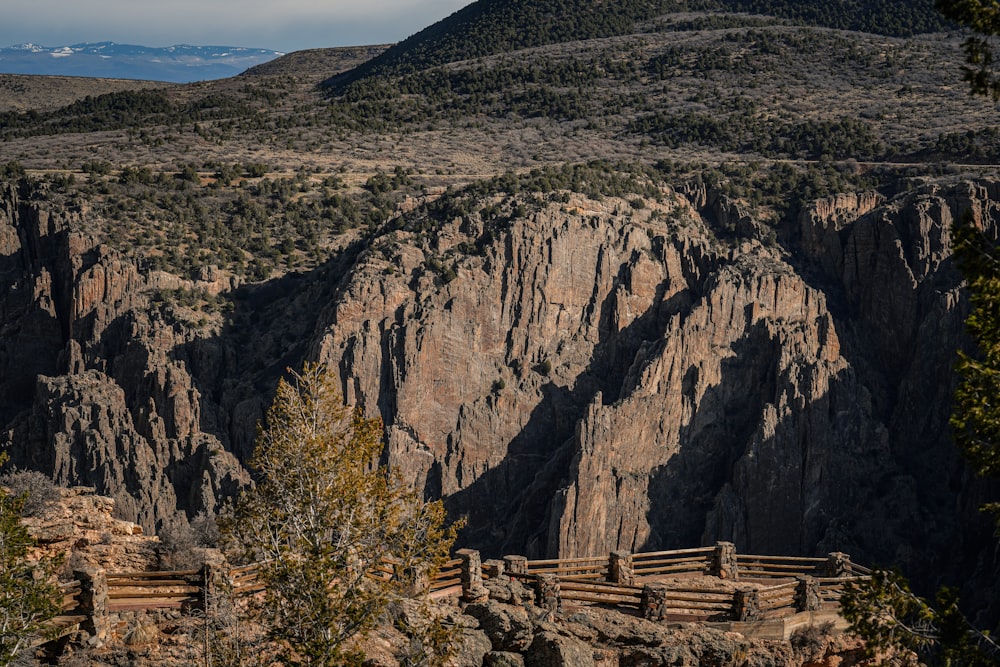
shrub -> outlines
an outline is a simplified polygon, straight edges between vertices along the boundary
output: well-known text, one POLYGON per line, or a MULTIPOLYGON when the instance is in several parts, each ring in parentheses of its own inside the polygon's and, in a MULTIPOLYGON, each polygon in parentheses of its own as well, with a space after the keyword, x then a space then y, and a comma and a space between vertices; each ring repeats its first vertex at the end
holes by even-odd
MULTIPOLYGON (((0 665, 9 665, 26 651, 33 642, 51 632, 46 622, 59 613, 60 592, 53 580, 60 564, 58 560, 42 558, 40 562, 30 561, 28 555, 35 546, 35 541, 20 520, 24 496, 13 496, 0 488, 0 665)), ((0 466, 6 462, 6 455, 0 453, 0 466)))
POLYGON ((29 517, 37 516, 54 503, 59 501, 61 497, 58 487, 45 475, 41 471, 15 470, 0 476, 0 486, 8 488, 14 497, 23 497, 21 512, 22 516, 29 517))

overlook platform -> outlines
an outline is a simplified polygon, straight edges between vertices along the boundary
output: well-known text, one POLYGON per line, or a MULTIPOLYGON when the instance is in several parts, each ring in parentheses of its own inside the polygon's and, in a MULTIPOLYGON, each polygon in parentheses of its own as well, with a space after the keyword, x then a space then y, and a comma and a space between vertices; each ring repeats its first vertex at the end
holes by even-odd
POLYGON ((698 622, 718 624, 756 624, 781 620, 770 628, 759 627, 756 632, 783 637, 804 623, 832 621, 844 625, 839 616, 839 600, 847 585, 867 579, 872 571, 851 561, 847 554, 835 552, 823 557, 801 557, 737 554, 734 544, 721 542, 712 547, 634 554, 617 550, 606 557, 536 560, 515 556, 481 562, 477 551, 460 550, 456 559, 430 583, 431 598, 458 596, 469 602, 489 599, 489 580, 501 578, 515 579, 534 588, 538 606, 554 611, 587 605, 598 605, 660 622, 698 622))

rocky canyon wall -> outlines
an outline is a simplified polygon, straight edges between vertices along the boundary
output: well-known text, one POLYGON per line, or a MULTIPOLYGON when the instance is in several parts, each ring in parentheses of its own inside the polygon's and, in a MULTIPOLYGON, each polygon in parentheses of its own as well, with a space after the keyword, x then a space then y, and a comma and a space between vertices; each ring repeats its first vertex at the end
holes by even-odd
POLYGON ((1000 183, 983 180, 921 187, 890 199, 873 193, 838 195, 807 208, 778 244, 759 240, 761 224, 737 205, 701 192, 684 195, 669 188, 644 201, 570 194, 524 204, 520 195, 485 195, 461 213, 428 204, 408 212, 366 243, 346 244, 319 270, 243 287, 206 268, 196 281, 160 274, 82 234, 88 211, 52 210, 12 186, 0 192, 0 417, 17 465, 39 469, 63 483, 91 485, 116 498, 119 513, 154 530, 177 512, 210 511, 249 479, 240 464, 251 451, 254 428, 283 369, 315 358, 340 373, 346 399, 385 421, 388 463, 469 521, 461 539, 490 555, 568 556, 692 546, 726 538, 742 551, 800 554, 847 550, 860 562, 896 563, 928 578, 963 567, 986 572, 973 505, 983 492, 957 458, 947 431, 955 349, 966 344, 962 324, 967 307, 951 257, 949 225, 967 210, 994 235, 1000 218, 1000 183), (231 299, 232 311, 209 316, 162 304, 157 293, 194 288, 231 299))
MULTIPOLYGON (((176 322, 167 322, 149 298, 156 290, 181 288, 183 281, 171 276, 143 271, 139 260, 128 259, 84 234, 86 211, 48 210, 46 203, 22 184, 21 190, 7 186, 0 193, 0 315, 4 332, 0 339, 0 410, 4 425, 3 437, 16 465, 43 471, 60 484, 93 486, 101 493, 114 497, 120 517, 139 522, 150 532, 173 520, 178 510, 213 510, 218 499, 234 492, 248 479, 237 459, 226 451, 216 436, 203 431, 202 397, 192 376, 196 362, 197 337, 176 322)), ((205 284, 203 288, 228 289, 233 286, 205 284)))

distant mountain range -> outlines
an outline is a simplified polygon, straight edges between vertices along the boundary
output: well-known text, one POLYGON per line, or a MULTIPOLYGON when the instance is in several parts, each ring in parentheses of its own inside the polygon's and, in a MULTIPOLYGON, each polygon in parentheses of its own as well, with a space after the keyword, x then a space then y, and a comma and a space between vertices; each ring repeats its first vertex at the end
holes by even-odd
POLYGON ((175 45, 162 48, 100 42, 51 47, 32 44, 22 44, 0 49, 0 73, 136 79, 181 83, 230 77, 256 65, 272 60, 284 54, 271 50, 239 47, 175 45))

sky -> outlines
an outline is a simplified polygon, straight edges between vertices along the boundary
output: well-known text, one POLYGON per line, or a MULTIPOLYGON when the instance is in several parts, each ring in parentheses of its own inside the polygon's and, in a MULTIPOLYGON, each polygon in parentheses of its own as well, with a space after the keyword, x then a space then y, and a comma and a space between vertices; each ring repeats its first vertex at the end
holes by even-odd
POLYGON ((389 43, 396 42, 453 13, 473 0, 81 0, 0 0, 0 47, 29 43, 51 47, 102 41, 158 47, 180 44, 254 47, 286 52, 311 48, 389 43))

